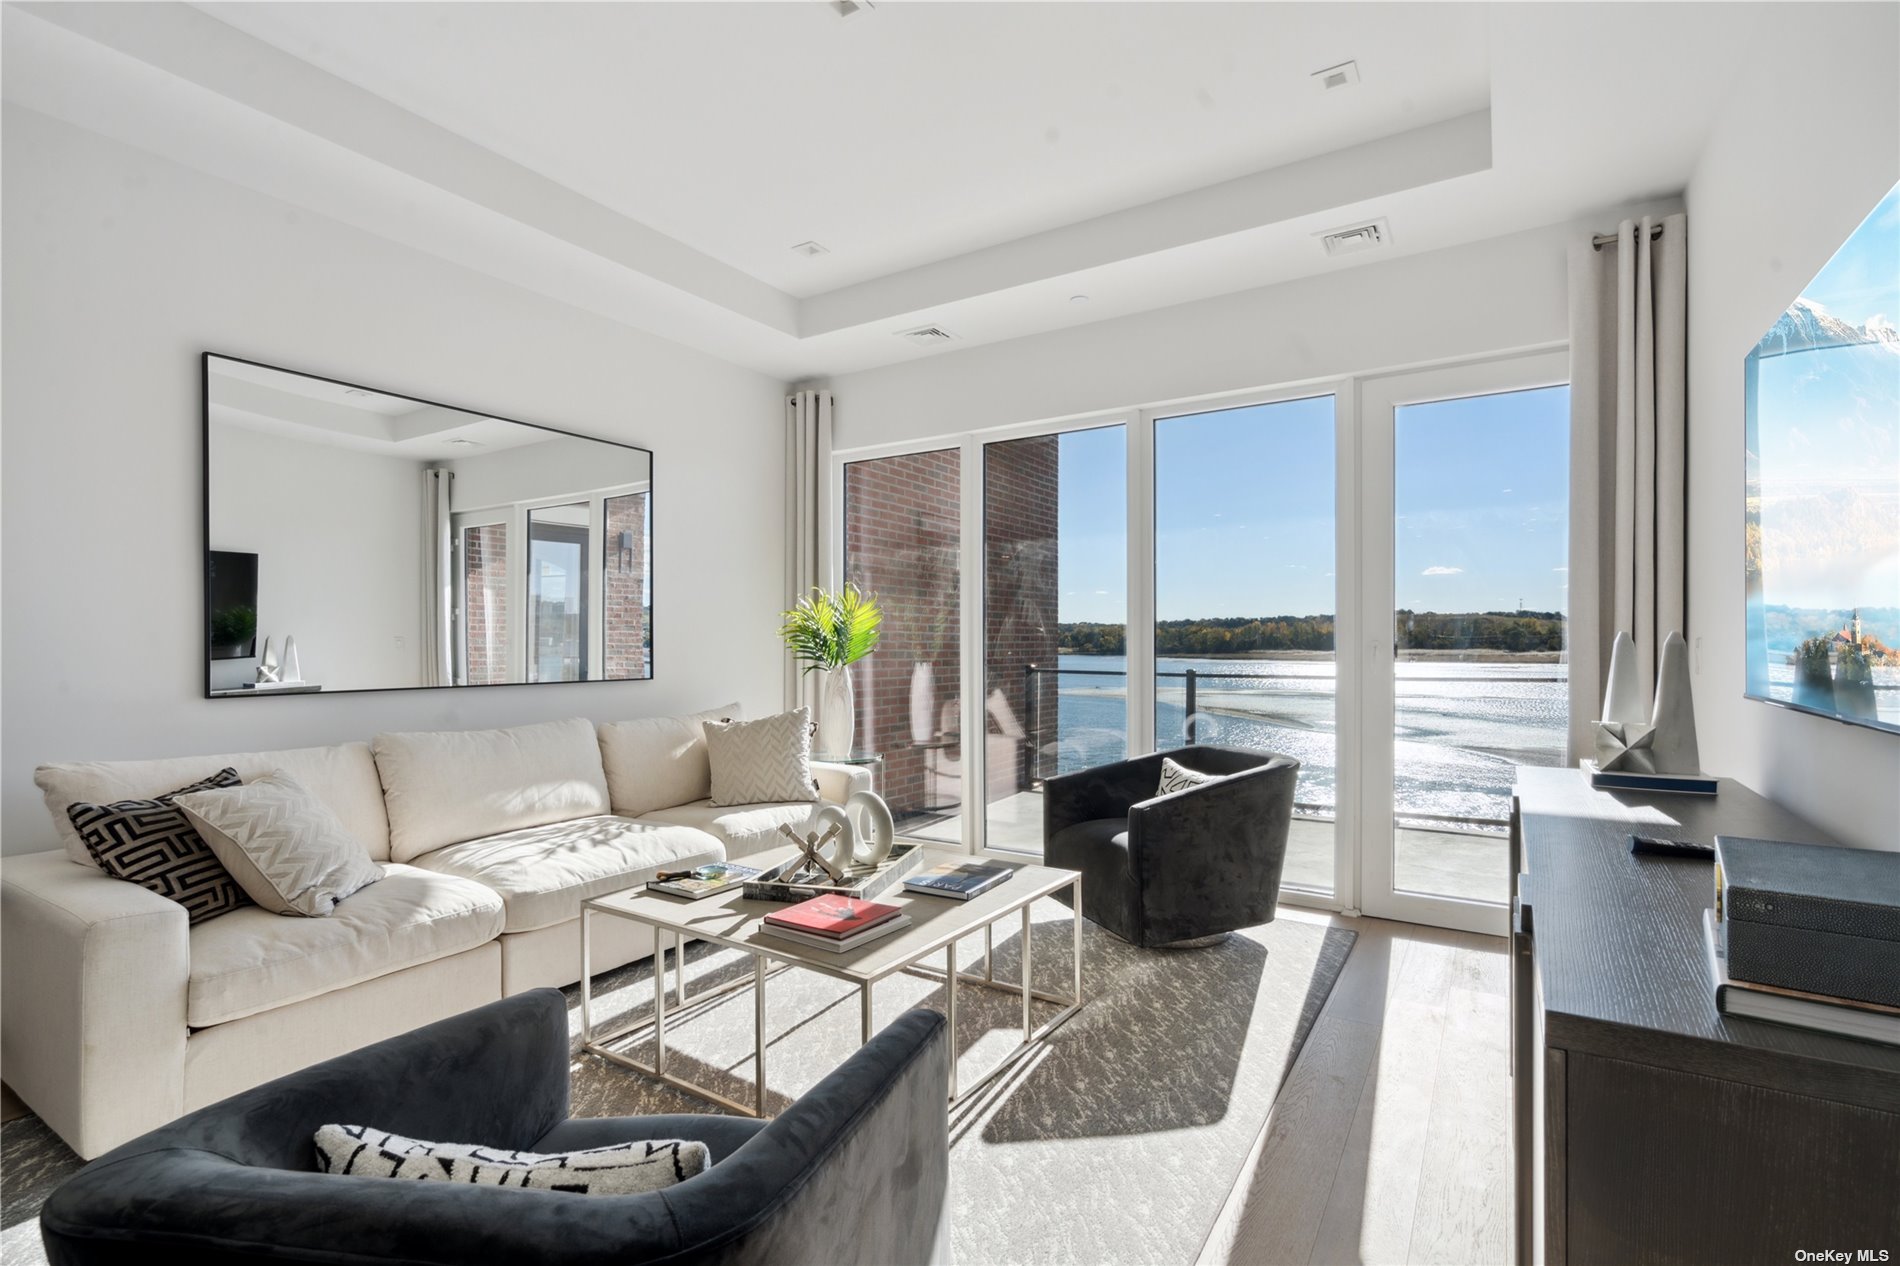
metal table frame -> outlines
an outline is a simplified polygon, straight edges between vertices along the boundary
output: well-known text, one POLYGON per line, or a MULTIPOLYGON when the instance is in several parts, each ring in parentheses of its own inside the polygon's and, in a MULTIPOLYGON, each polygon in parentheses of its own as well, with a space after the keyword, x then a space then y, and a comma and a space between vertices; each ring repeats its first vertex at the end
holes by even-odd
POLYGON ((582 1049, 735 1113, 760 1118, 767 1116, 765 997, 768 976, 798 967, 857 985, 860 997, 861 1045, 871 1038, 873 986, 900 972, 946 982, 946 1011, 953 1047, 949 1076, 949 1102, 954 1106, 1011 1068, 1082 1008, 1081 877, 1078 873, 1065 885, 1032 893, 1000 910, 982 925, 986 951, 982 973, 957 970, 955 957, 958 944, 978 929, 966 925, 932 940, 907 958, 868 976, 819 962, 791 947, 744 941, 699 929, 693 938, 744 952, 753 958, 752 973, 688 996, 684 952, 687 934, 590 899, 581 906, 582 974, 581 979, 582 1049), (673 943, 675 1011, 748 987, 754 988, 755 1103, 748 1105, 671 1073, 666 1069, 667 973, 662 935, 670 929, 673 943), (591 970, 592 920, 597 914, 648 925, 654 932, 653 975, 654 1015, 606 1032, 596 1032, 593 1021, 591 970), (959 1087, 954 1041, 959 981, 1021 996, 1023 1037, 1017 1049, 970 1085, 959 1087), (1030 905, 1066 886, 1072 891, 1072 990, 1067 997, 1033 987, 1030 905), (1022 953, 1021 981, 998 980, 994 973, 994 925, 1012 915, 1020 916, 1022 953), (651 1029, 655 1058, 650 1064, 608 1046, 651 1029), (1034 1024, 1033 1001, 1058 1005, 1062 1009, 1039 1026, 1034 1024), (925 960, 942 952, 944 966, 925 965, 925 960))

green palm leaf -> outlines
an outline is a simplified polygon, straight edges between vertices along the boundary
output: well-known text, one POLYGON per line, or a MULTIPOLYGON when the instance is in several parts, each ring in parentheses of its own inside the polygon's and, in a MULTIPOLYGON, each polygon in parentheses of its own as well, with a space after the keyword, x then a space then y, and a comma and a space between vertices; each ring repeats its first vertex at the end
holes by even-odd
POLYGON ((852 664, 874 651, 878 645, 883 615, 874 595, 867 595, 850 583, 841 590, 829 593, 816 587, 792 608, 782 613, 780 636, 792 654, 809 671, 817 669, 833 670, 852 664))

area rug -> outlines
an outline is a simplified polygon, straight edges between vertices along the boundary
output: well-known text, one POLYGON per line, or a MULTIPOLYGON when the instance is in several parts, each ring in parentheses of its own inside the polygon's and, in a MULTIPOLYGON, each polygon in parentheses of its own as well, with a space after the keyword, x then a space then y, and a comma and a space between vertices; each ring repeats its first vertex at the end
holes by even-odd
MULTIPOLYGON (((1282 920, 1197 950, 1151 951, 1132 948, 1091 924, 1083 924, 1084 1009, 952 1113, 952 1196, 955 1258, 965 1266, 1053 1263, 1191 1263, 1218 1214, 1282 1083, 1351 950, 1352 931, 1282 920)), ((858 1045, 860 1018, 856 990, 834 979, 793 969, 768 979, 766 1075, 769 1110, 781 1109, 846 1058, 858 1045)), ((752 993, 749 987, 693 1002, 667 1024, 669 1070, 748 1103, 753 1093, 752 993)), ((31 1116, 0 1126, 0 1256, 7 1264, 41 1262, 36 1221, 39 1204, 79 1161, 31 1116)), ((573 1063, 572 1112, 581 1116, 713 1111, 698 1099, 577 1049, 573 1063)), ((1020 1050, 1020 996, 965 985, 958 990, 959 1075, 967 1086, 1020 1050)), ((1051 900, 1032 908, 1031 957, 1037 987, 1066 993, 1072 970, 1070 912, 1051 900)), ((652 1011, 651 967, 642 962, 595 978, 596 1024, 636 1023, 652 1011)), ((880 1026, 913 1005, 945 1009, 942 980, 906 973, 878 986, 873 1020, 880 1026)), ((687 952, 689 993, 750 974, 749 958, 699 944, 687 952)), ((1000 980, 1019 979, 1021 927, 997 927, 991 971, 1000 980)), ((960 968, 983 971, 985 946, 979 934, 960 946, 960 968)), ((579 989, 569 988, 570 1028, 579 1044, 579 989)), ((650 1059, 650 1038, 636 1032, 624 1048, 650 1059)), ((1037 1024, 1056 1010, 1038 1001, 1037 1024)))

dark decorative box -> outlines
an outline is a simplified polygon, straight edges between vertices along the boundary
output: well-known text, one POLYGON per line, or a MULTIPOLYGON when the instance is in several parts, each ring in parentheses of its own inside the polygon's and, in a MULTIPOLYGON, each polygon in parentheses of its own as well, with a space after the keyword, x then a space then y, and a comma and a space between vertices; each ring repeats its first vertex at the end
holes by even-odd
POLYGON ((1734 979, 1881 1004, 1900 1005, 1900 853, 1724 836, 1716 837, 1716 908, 1725 928, 1729 974, 1734 979))

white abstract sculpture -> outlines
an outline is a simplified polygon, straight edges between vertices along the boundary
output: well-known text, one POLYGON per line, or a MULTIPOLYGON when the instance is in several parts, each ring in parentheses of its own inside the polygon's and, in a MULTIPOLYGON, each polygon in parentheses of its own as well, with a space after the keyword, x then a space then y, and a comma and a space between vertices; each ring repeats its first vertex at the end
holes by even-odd
POLYGON ((853 843, 852 858, 860 866, 878 866, 888 858, 894 843, 894 819, 888 804, 878 795, 869 791, 859 791, 846 801, 845 812, 852 829, 853 843))
POLYGON ((1614 640, 1602 716, 1594 725, 1594 750, 1598 769, 1648 773, 1656 772, 1651 753, 1652 727, 1644 716, 1633 641, 1626 632, 1619 631, 1614 640))
POLYGON ((261 684, 276 684, 281 680, 279 663, 268 636, 266 636, 256 673, 256 683, 261 684))
POLYGON ((300 684, 302 680, 299 660, 294 638, 286 634, 284 646, 283 661, 280 678, 282 684, 300 684))
POLYGON ((1701 773, 1701 768, 1693 708, 1686 643, 1679 632, 1671 631, 1663 644, 1650 729, 1650 755, 1656 772, 1675 774, 1701 773))

